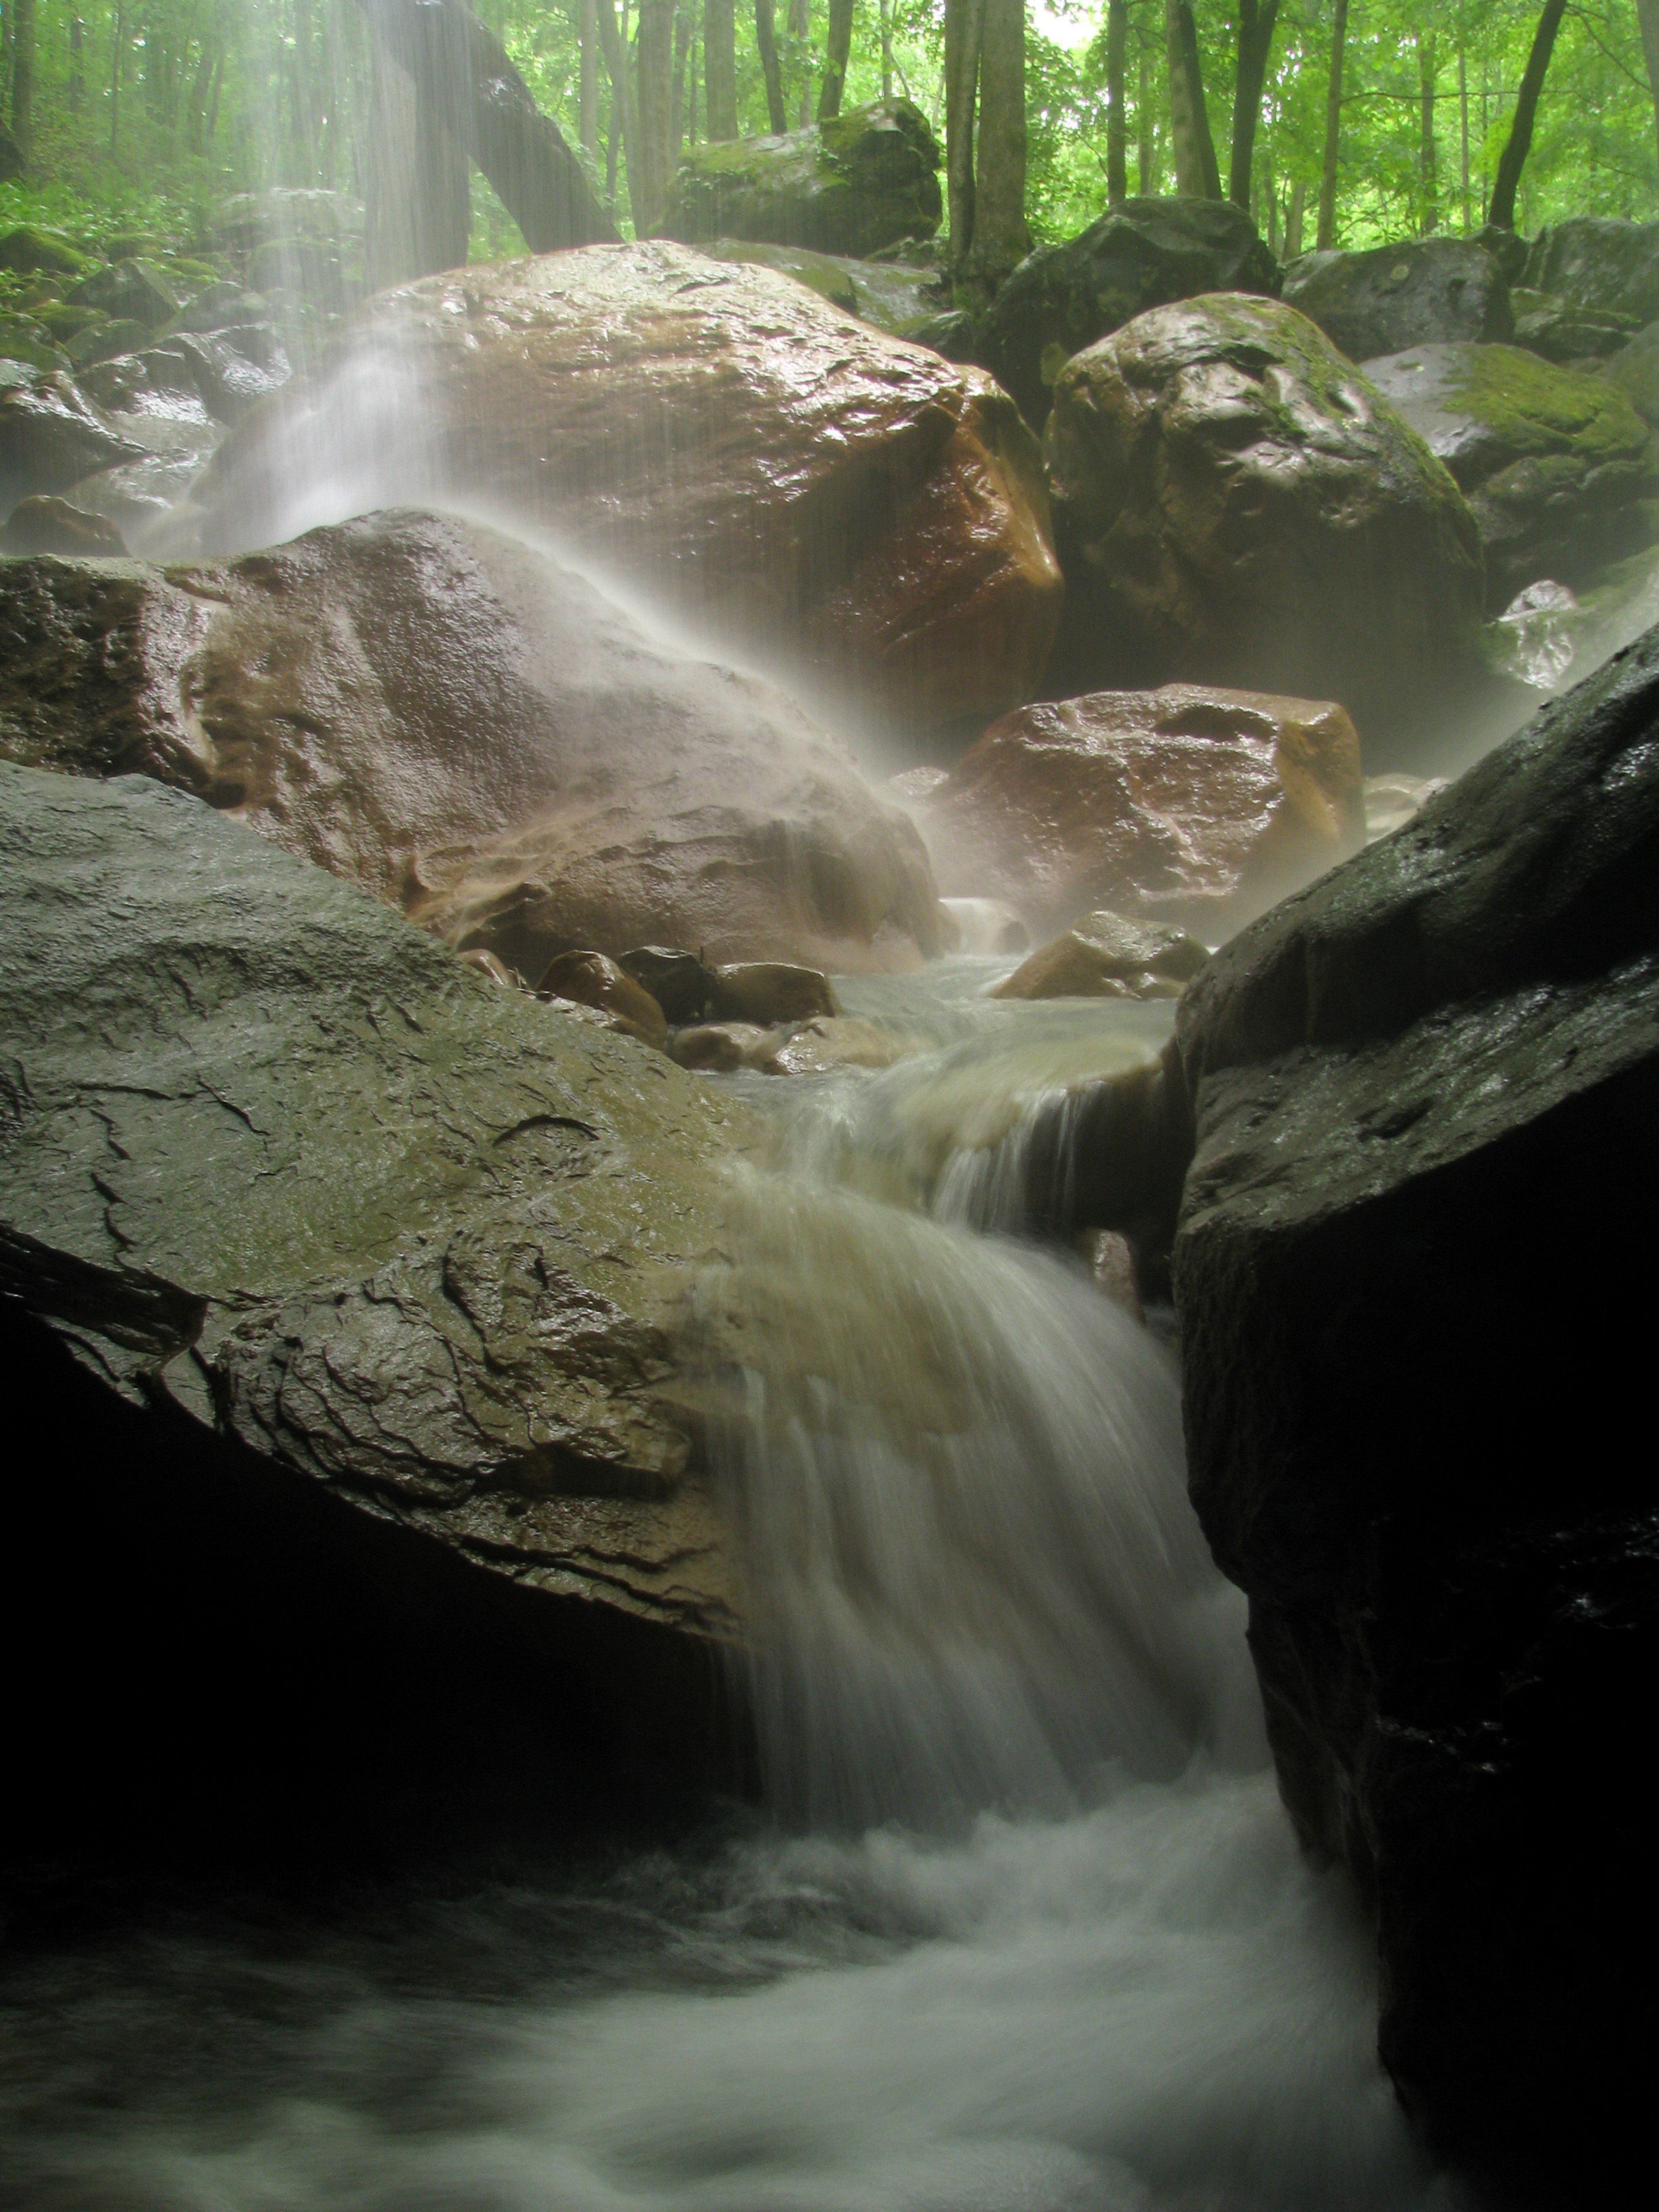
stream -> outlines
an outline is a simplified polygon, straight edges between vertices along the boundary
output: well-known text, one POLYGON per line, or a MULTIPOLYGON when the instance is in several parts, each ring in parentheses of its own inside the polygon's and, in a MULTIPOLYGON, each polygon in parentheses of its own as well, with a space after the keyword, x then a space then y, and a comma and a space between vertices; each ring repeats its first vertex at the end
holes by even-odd
POLYGON ((1373 1942, 1341 1881, 1304 1863, 1276 1798, 1244 1638, 1244 1601, 1215 1573, 1186 1500, 1171 1317, 1142 1326, 1095 1288, 1080 1261, 1018 1235, 1018 1149, 1042 1102, 1158 1048, 1170 1007, 988 1001, 982 992, 1013 963, 955 958, 911 977, 846 980, 842 1004, 918 1046, 887 1071, 718 1078, 763 1109, 769 1144, 733 1178, 732 1261, 696 1285, 690 1325, 738 1344, 724 1472, 759 1635, 748 1685, 759 1724, 764 1805, 714 1807, 696 1831, 463 1879, 392 1881, 315 1911, 268 1899, 173 1906, 100 1943, 23 1960, 0 2014, 0 2207, 30 2212, 1277 2212, 1451 2207, 1459 2200, 1423 2157, 1376 2059, 1373 1942))

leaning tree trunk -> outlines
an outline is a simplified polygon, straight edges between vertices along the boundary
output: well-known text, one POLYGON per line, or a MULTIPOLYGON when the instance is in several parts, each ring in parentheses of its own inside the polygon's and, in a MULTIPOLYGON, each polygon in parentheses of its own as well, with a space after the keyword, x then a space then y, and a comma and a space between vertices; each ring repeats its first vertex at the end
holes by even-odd
POLYGON ((981 33, 980 95, 973 233, 968 265, 976 285, 988 297, 1030 249, 1024 210, 1027 143, 1024 74, 1026 22, 1024 0, 983 0, 981 33))
POLYGON ((1164 0, 1172 137, 1176 157, 1178 193, 1191 197, 1221 198, 1218 168, 1207 117, 1194 17, 1190 0, 1164 0))
POLYGON ((951 253, 956 267, 961 270, 972 246, 975 212, 975 144, 984 0, 945 0, 946 173, 951 253))
POLYGON ((775 0, 755 0, 757 40, 765 83, 769 127, 773 135, 784 134, 787 127, 781 72, 776 40, 775 0))
POLYGON ((1515 204, 1522 169, 1530 147, 1537 107, 1552 52, 1565 7, 1565 0, 1546 0, 1522 78, 1510 131, 1498 167, 1486 221, 1498 228, 1512 231, 1515 226, 1515 204))
POLYGON ((1279 0, 1239 0, 1237 64, 1230 161, 1229 198, 1237 206, 1248 210, 1250 204, 1250 184, 1255 139, 1258 125, 1279 0))
POLYGON ((1335 0, 1331 59, 1328 91, 1326 127, 1316 244, 1318 250, 1330 249, 1334 244, 1334 217, 1342 96, 1341 87, 1347 0, 1335 0))
POLYGON ((704 0, 704 76, 708 137, 710 141, 727 141, 738 138, 735 48, 734 0, 704 0))
POLYGON ((424 41, 417 70, 410 71, 377 39, 373 52, 366 208, 365 274, 372 292, 466 263, 471 219, 469 175, 470 100, 459 52, 434 52, 424 41))
POLYGON ((1107 133, 1107 186, 1109 204, 1119 204, 1127 198, 1127 121, 1124 106, 1128 12, 1127 0, 1109 0, 1106 47, 1107 133))
POLYGON ((640 0, 639 37, 637 53, 639 132, 641 167, 639 209, 635 228, 642 236, 654 233, 665 216, 672 170, 673 111, 672 96, 674 0, 640 0))
MULTIPOLYGON (((358 0, 369 21, 374 46, 426 90, 435 112, 444 114, 453 96, 466 108, 465 129, 457 133, 535 252, 616 238, 615 228, 593 193, 579 159, 551 119, 543 114, 499 41, 461 0, 358 0), (454 96, 441 90, 447 76, 459 88, 454 96)), ((618 43, 610 0, 598 0, 601 33, 609 18, 611 43, 618 43)), ((624 148, 629 118, 623 100, 624 148)))
POLYGON ((1649 82, 1655 104, 1656 134, 1659 137, 1659 0, 1637 0, 1637 9, 1641 33, 1649 82))
POLYGON ((824 69, 817 113, 820 122, 838 115, 850 56, 853 10, 853 0, 829 0, 824 69))

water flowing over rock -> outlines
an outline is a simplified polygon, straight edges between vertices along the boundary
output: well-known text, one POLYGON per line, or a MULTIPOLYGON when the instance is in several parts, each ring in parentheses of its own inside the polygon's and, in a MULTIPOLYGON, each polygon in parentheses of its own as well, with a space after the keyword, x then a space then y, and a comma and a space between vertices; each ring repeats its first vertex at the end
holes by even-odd
POLYGON ((744 239, 862 258, 908 237, 928 237, 937 228, 944 207, 937 178, 941 152, 924 115, 910 100, 894 99, 871 103, 781 136, 711 141, 684 147, 673 179, 661 234, 689 244, 722 238, 744 239))
POLYGON ((1066 360, 1150 308, 1202 295, 1224 292, 1278 294, 1279 269, 1246 213, 1229 202, 1164 197, 1133 198, 1110 210, 1072 240, 1034 251, 1001 286, 985 319, 975 355, 1014 395, 1029 421, 1040 432, 1048 416, 1054 380, 1066 360))
POLYGON ((336 526, 233 563, 173 568, 19 561, 0 570, 0 617, 14 645, 0 673, 0 751, 14 760, 96 775, 139 770, 203 795, 286 848, 363 885, 458 946, 489 949, 533 980, 556 953, 587 949, 614 957, 647 941, 709 947, 717 958, 807 959, 815 967, 908 966, 939 946, 941 921, 924 851, 908 818, 872 793, 848 757, 773 686, 661 644, 582 578, 514 540, 454 519, 399 513, 336 526))
POLYGON ((1214 958, 1182 1001, 1178 1037, 1198 1126, 1176 1249, 1192 1493, 1223 1569, 1244 1588, 1283 1794, 1305 1838, 1352 1866, 1375 1905, 1382 1938, 1384 2058, 1442 2144, 1495 2158, 1527 2179, 1568 2162, 1572 2201, 1583 2143, 1614 2173, 1647 2130, 1656 1955, 1647 1795, 1630 1749, 1649 1725, 1659 1644, 1659 1533, 1645 1442, 1651 1227, 1659 1202, 1652 1133, 1659 1098, 1659 631, 1655 631, 1425 805, 1411 823, 1249 928, 1214 958))
POLYGON ((663 1059, 499 988, 375 902, 181 794, 136 777, 102 784, 0 764, 6 1116, 0 1141, 0 1269, 8 1331, 30 1315, 104 1383, 343 1502, 444 1544, 488 1572, 702 1637, 732 1633, 735 1618, 713 1510, 673 1390, 672 1328, 685 1271, 715 1234, 722 1112, 663 1059))
POLYGON ((1632 551, 1648 532, 1638 502, 1654 486, 1647 456, 1649 428, 1615 385, 1604 376, 1554 366, 1516 347, 1457 344, 1413 348, 1365 364, 1364 374, 1415 428, 1465 490, 1478 523, 1486 554, 1488 604, 1495 612, 1527 585, 1545 576, 1577 584, 1603 561, 1632 551))
POLYGON ((1102 907, 1146 918, 1175 919, 1206 935, 1216 935, 1355 850, 1364 838, 1359 743, 1348 714, 1336 704, 1173 684, 1156 692, 1106 692, 1017 710, 990 728, 916 812, 945 891, 1006 899, 1038 930, 1053 930, 1102 907))
POLYGON ((1302 255, 1285 268, 1283 298, 1317 324, 1342 352, 1358 362, 1414 346, 1449 341, 1505 342, 1514 334, 1508 286, 1495 258, 1473 240, 1436 238, 1402 241, 1362 252, 1316 251, 1302 255))
POLYGON ((855 324, 772 270, 719 264, 680 246, 658 243, 554 254, 427 279, 376 298, 331 371, 295 382, 231 433, 181 524, 210 550, 235 550, 284 538, 312 522, 404 500, 469 496, 549 524, 584 556, 616 567, 720 635, 819 672, 837 690, 923 730, 975 721, 1031 693, 1048 653, 1063 587, 1051 548, 1039 457, 1014 405, 987 377, 855 324))
POLYGON ((1477 525, 1456 485, 1395 409, 1304 315, 1272 301, 1215 295, 1152 311, 1079 356, 1060 374, 1046 440, 1055 531, 1067 584, 1064 623, 1048 681, 1055 690, 1137 686, 1177 679, 1341 701, 1360 729, 1370 757, 1419 743, 1476 674, 1483 573, 1477 525))

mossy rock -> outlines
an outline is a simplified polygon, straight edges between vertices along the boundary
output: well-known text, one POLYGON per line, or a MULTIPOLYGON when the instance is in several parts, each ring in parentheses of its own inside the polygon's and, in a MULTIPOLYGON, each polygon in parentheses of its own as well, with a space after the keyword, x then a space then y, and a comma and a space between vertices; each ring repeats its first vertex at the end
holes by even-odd
POLYGON ((931 235, 942 218, 943 204, 937 174, 941 154, 923 114, 908 100, 874 102, 802 131, 775 137, 710 143, 689 149, 675 177, 661 234, 688 243, 738 239, 861 257, 905 238, 931 235))
POLYGON ((1446 345, 1414 349, 1364 364, 1367 376, 1407 417, 1468 494, 1480 525, 1487 562, 1489 608, 1500 611, 1525 586, 1545 576, 1573 585, 1605 561, 1634 550, 1643 531, 1638 503, 1650 489, 1649 427, 1618 386, 1603 375, 1559 367, 1513 345, 1446 345))
POLYGON ((60 234, 27 224, 15 227, 0 239, 0 268, 21 274, 42 272, 70 276, 84 276, 96 267, 96 262, 60 234))
POLYGON ((32 317, 0 313, 0 357, 44 370, 67 368, 70 365, 68 356, 54 343, 49 330, 32 317))

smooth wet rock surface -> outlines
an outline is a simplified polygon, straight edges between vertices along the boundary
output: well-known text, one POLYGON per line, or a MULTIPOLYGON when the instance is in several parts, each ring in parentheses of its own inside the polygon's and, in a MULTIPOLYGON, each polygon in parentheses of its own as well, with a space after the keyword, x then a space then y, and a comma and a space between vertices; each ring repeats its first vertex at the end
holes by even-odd
POLYGON ((1355 850, 1364 837, 1359 743, 1349 717, 1338 705, 1185 685, 1150 692, 1104 692, 1018 710, 986 732, 917 815, 946 893, 989 895, 1008 902, 1040 930, 1053 930, 1104 907, 1139 918, 1169 918, 1213 934, 1355 850))
POLYGON ((1651 2020, 1655 1944, 1644 1799, 1625 1750, 1645 1723, 1659 1650, 1659 1532, 1644 1451, 1647 1308, 1627 1287, 1646 1279, 1656 1189, 1651 1132, 1659 1095, 1659 636, 1653 632, 1364 854, 1253 926, 1218 954, 1182 1000, 1178 1037, 1198 1126, 1175 1253, 1192 1494, 1219 1563, 1244 1589, 1283 1794, 1305 1838, 1354 1869, 1381 1928, 1383 2057, 1437 2142, 1527 2178, 1562 2166, 1561 2114, 1571 2110, 1613 2156, 1646 2106, 1632 2021, 1651 2020))
POLYGON ((1067 602, 1048 684, 1066 691, 1146 685, 1180 678, 1340 702, 1354 717, 1371 757, 1424 744, 1461 690, 1476 683, 1484 572, 1478 526, 1456 484, 1397 411, 1304 315, 1273 301, 1216 295, 1153 310, 1079 356, 1060 373, 1044 443, 1067 602))
POLYGON ((1061 595, 1036 451, 1012 402, 985 376, 848 322, 800 286, 768 270, 715 263, 684 246, 658 243, 580 249, 428 279, 378 296, 357 321, 335 370, 298 380, 229 435, 179 529, 226 550, 274 541, 304 526, 318 469, 332 471, 331 496, 359 507, 459 492, 551 526, 568 548, 648 587, 696 627, 814 674, 837 696, 923 729, 980 720, 1034 690, 1049 649, 1061 595))
POLYGON ((990 994, 1000 998, 1037 1000, 1063 997, 1176 998, 1206 962, 1208 948, 1186 933, 1154 924, 1132 922, 1108 910, 1086 915, 1035 951, 990 994))
POLYGON ((404 514, 365 518, 234 563, 176 568, 19 562, 0 572, 0 603, 14 647, 0 674, 0 750, 12 759, 96 775, 138 769, 200 793, 291 850, 363 885, 459 947, 481 945, 532 977, 563 951, 618 954, 653 939, 708 946, 714 957, 809 960, 814 968, 911 965, 940 943, 937 901, 922 846, 908 820, 872 793, 848 757, 773 686, 660 644, 582 578, 507 538, 452 518, 404 514))
POLYGON ((704 1636, 729 1634, 736 1618, 720 1534, 674 1390, 673 1329, 686 1274, 717 1237, 717 1178, 730 1120, 658 1054, 572 1022, 477 975, 384 908, 185 795, 137 777, 102 783, 0 764, 0 981, 11 1067, 0 1158, 0 1258, 8 1296, 129 1400, 169 1406, 289 1477, 452 1548, 483 1571, 704 1636))

